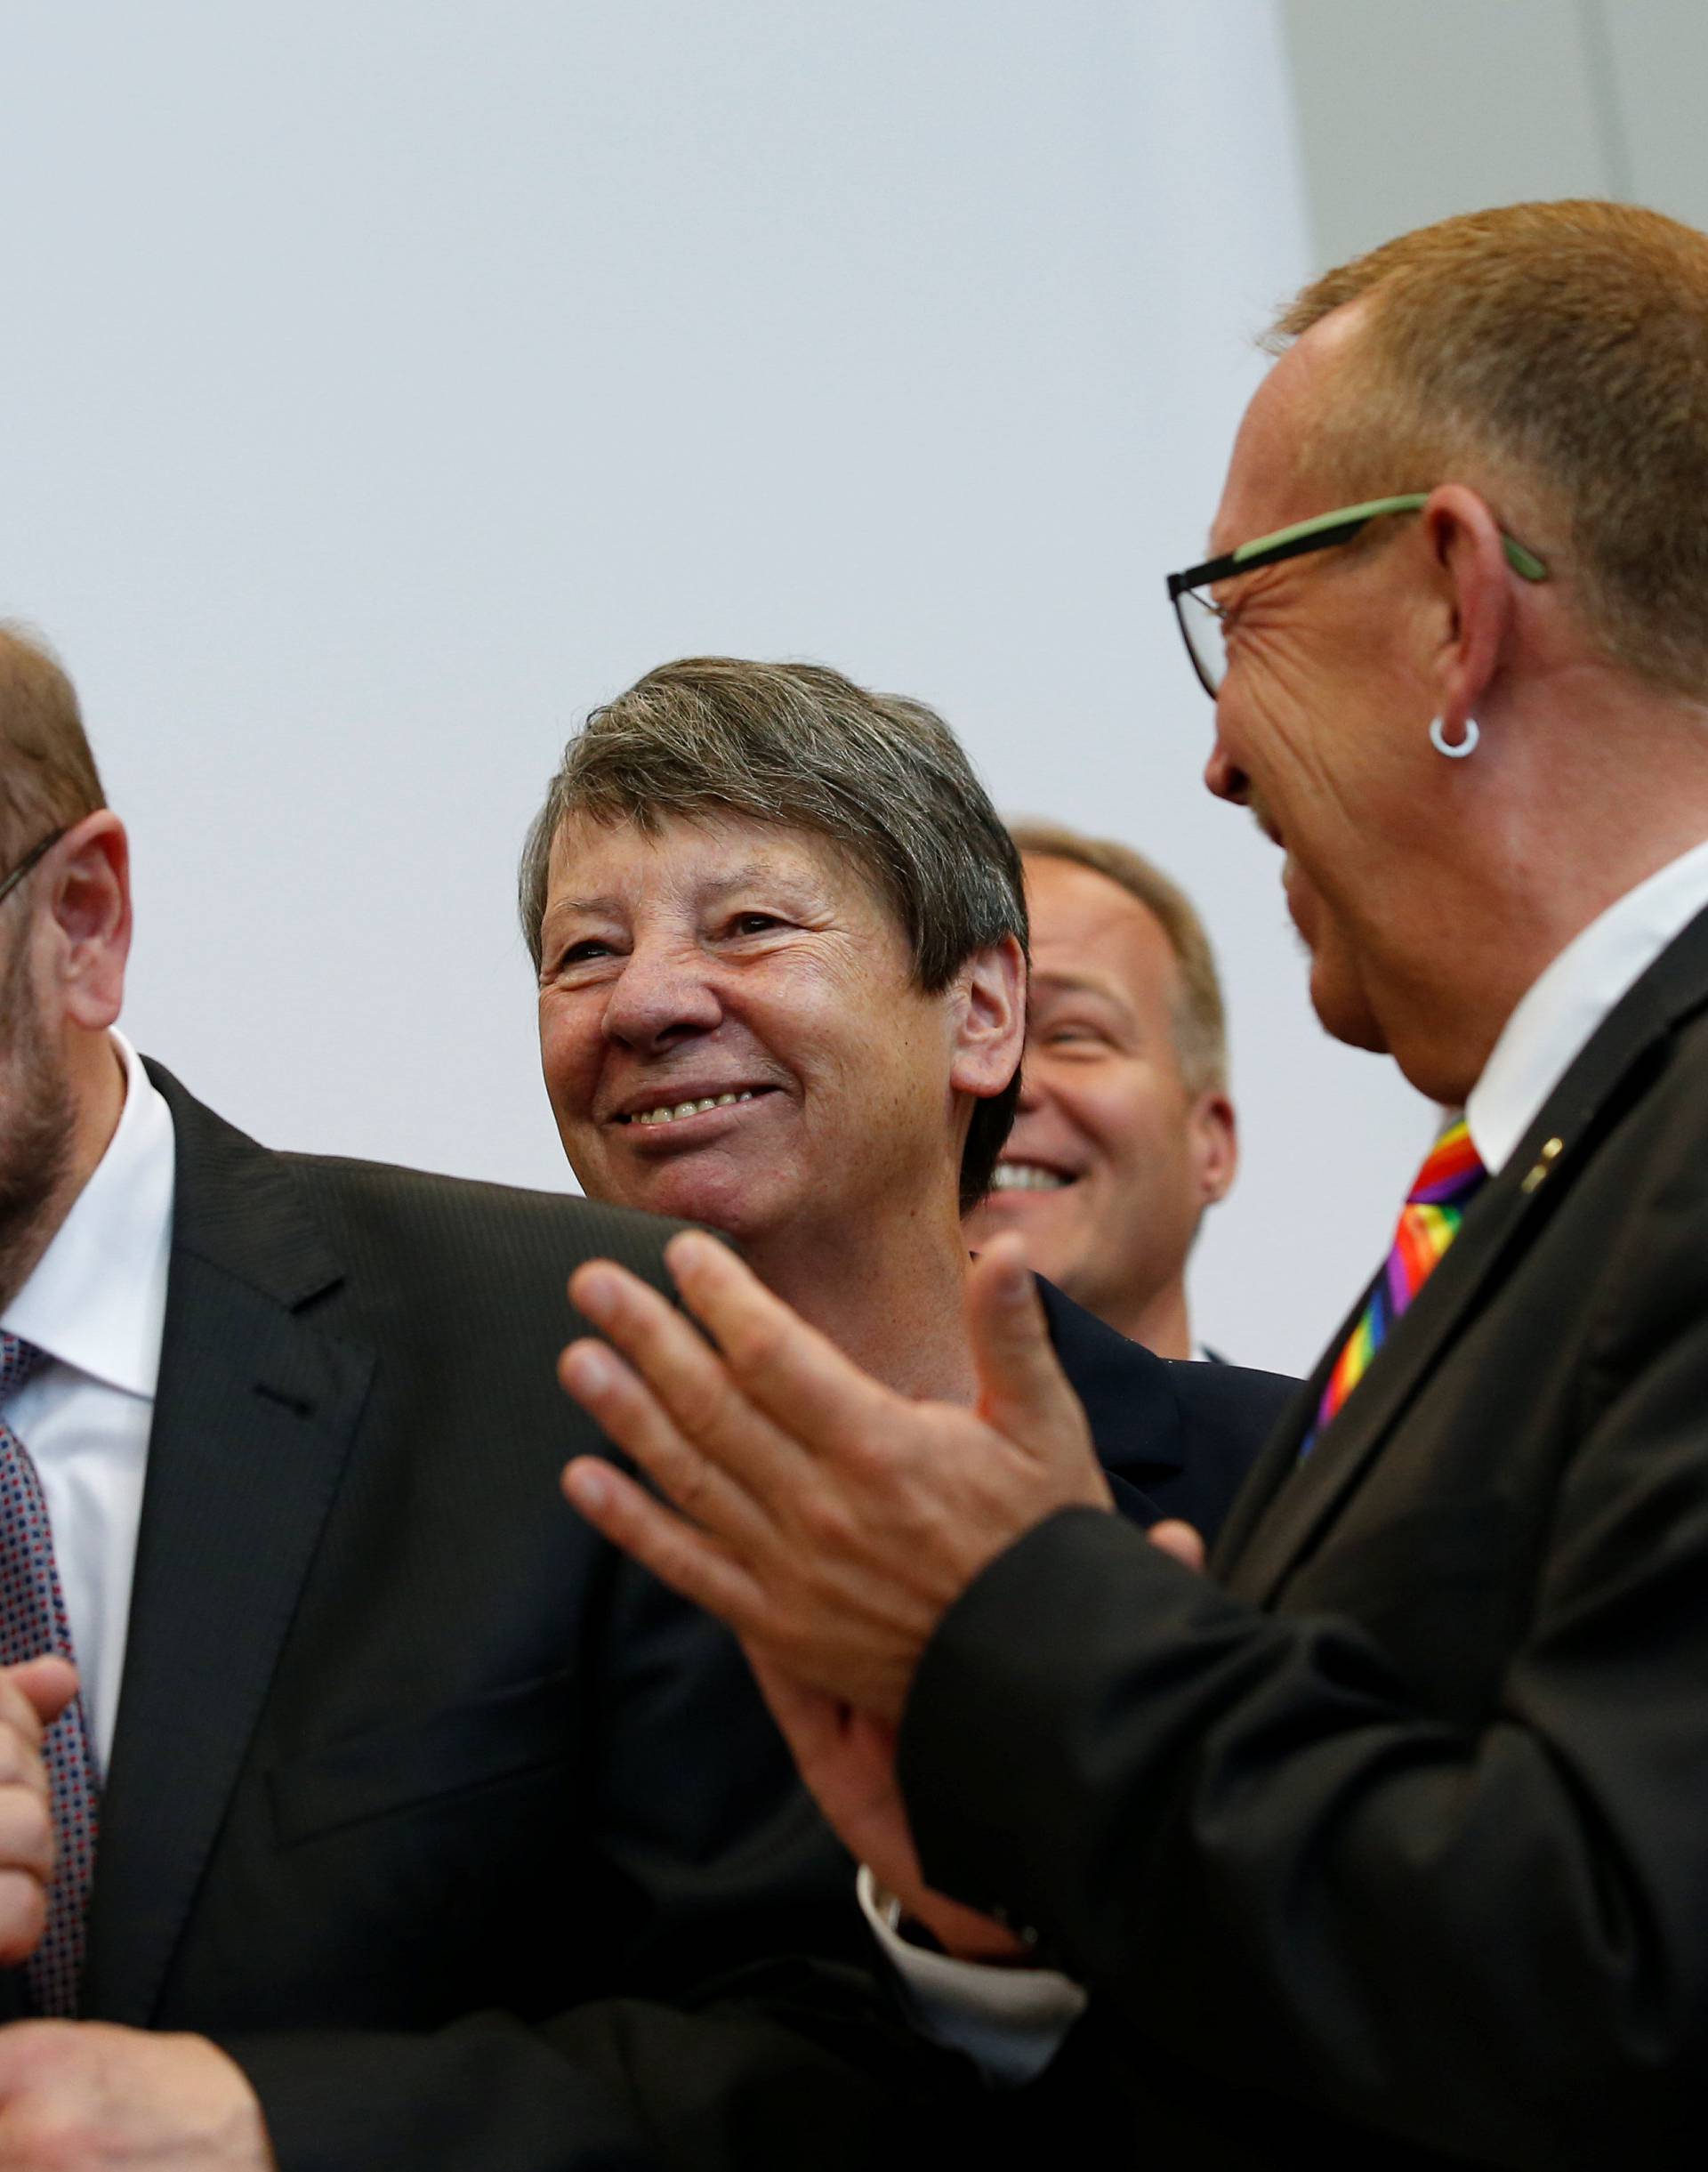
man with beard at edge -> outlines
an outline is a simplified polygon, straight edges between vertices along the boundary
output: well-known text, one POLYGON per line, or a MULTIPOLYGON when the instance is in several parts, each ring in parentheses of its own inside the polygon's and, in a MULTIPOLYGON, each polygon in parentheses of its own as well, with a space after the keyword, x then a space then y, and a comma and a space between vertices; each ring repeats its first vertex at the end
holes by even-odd
POLYGON ((41 1231, 57 1219, 52 1204, 61 1193, 70 1171, 73 1127, 71 1097, 56 1071, 32 996, 29 954, 20 944, 9 959, 0 988, 0 1062, 4 1068, 5 1119, 0 1148, 0 1298, 19 1290, 41 1249, 41 1231))

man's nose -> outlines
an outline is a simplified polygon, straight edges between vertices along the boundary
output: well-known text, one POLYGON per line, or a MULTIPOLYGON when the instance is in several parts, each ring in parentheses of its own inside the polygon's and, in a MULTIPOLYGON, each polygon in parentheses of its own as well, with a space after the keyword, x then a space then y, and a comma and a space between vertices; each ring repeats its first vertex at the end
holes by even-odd
POLYGON ((715 1028, 722 1017, 722 1006, 705 961, 695 948, 677 943, 635 946, 610 991, 602 1021, 607 1037, 634 1049, 655 1050, 715 1028))
POLYGON ((1246 804, 1249 793, 1249 779, 1246 773, 1229 757, 1219 731, 1204 773, 1204 784, 1213 795, 1237 804, 1246 804))

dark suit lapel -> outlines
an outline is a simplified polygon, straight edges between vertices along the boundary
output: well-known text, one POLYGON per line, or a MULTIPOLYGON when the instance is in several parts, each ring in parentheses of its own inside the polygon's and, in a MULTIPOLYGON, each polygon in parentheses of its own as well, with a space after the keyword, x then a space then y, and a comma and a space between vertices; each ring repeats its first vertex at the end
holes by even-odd
POLYGON ((142 2025, 149 2021, 255 1726, 367 1393, 374 1355, 298 1317, 298 1310, 342 1278, 282 1163, 219 1120, 150 1065, 173 1111, 178 1161, 167 1305, 121 1696, 91 1901, 84 2006, 88 2014, 142 2025))
POLYGON ((1313 1372, 1287 1406, 1239 1491, 1209 1558, 1208 1572, 1225 1581, 1265 1519, 1276 1494, 1295 1472, 1301 1446, 1321 1401, 1334 1359, 1363 1311, 1372 1285, 1368 1285, 1349 1313, 1336 1330, 1313 1372))
POLYGON ((1533 1239, 1609 1126, 1646 1089, 1680 1021, 1708 1000, 1708 914, 1687 929, 1617 1005, 1562 1078, 1501 1173, 1473 1201, 1456 1241, 1397 1326, 1340 1415, 1301 1464, 1297 1454, 1341 1345, 1363 1308, 1360 1298, 1255 1471, 1213 1564, 1232 1592, 1258 1604, 1267 1603, 1355 1489, 1418 1391, 1492 1282, 1533 1239))
POLYGON ((1159 1513, 1147 1489, 1149 1484, 1180 1472, 1186 1451, 1184 1422, 1170 1366, 1153 1352, 1119 1334, 1040 1276, 1035 1278, 1057 1356, 1084 1408, 1099 1457, 1122 1511, 1148 1522, 1159 1513))

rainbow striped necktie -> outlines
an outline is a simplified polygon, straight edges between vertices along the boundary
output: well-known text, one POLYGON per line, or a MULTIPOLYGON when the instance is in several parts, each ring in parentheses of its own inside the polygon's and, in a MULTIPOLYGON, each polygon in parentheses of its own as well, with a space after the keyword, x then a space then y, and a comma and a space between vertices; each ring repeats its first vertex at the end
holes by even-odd
POLYGON ((1299 1451, 1302 1458, 1310 1449, 1366 1372, 1392 1325, 1410 1305, 1457 1235, 1469 1201, 1487 1176, 1462 1118, 1442 1133, 1415 1180, 1401 1214, 1394 1243, 1361 1315, 1335 1361, 1311 1429, 1299 1451))

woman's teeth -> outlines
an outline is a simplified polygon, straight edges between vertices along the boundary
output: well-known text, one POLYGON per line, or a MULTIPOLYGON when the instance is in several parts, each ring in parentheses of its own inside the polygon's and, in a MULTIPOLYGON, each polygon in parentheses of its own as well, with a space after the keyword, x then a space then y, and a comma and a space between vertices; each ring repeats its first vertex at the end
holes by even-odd
POLYGON ((620 1120, 651 1126, 665 1124, 715 1108, 727 1107, 755 1098, 753 1090, 743 1090, 700 1099, 685 1101, 680 1103, 639 1113, 620 1120))

